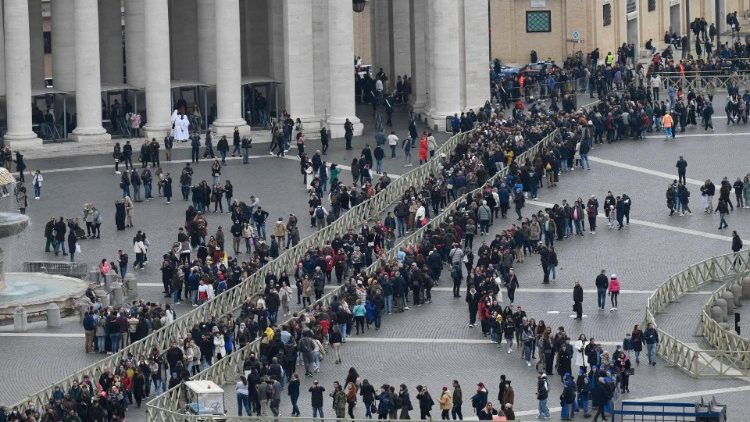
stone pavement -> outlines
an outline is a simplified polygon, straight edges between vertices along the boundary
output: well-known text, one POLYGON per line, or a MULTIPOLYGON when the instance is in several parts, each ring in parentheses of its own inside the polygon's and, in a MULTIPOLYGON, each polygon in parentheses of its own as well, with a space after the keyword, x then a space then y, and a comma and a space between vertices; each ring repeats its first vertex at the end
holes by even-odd
MULTIPOLYGON (((627 192, 633 200, 632 222, 624 231, 609 231, 601 218, 597 234, 571 238, 555 244, 559 261, 557 280, 544 287, 537 255, 516 267, 521 286, 517 293, 517 304, 523 306, 530 316, 554 326, 562 325, 575 337, 581 332, 614 346, 636 324, 643 322, 643 307, 650 292, 672 274, 704 258, 729 251, 728 232, 716 230, 718 219, 698 211, 689 217, 668 217, 663 192, 675 172, 674 163, 680 154, 688 160, 688 177, 699 180, 709 177, 717 183, 726 174, 731 180, 748 172, 742 152, 750 127, 725 127, 722 120, 715 119, 716 131, 708 134, 693 128, 675 142, 665 143, 657 133, 640 142, 626 141, 595 148, 590 155, 604 161, 592 161, 592 171, 576 171, 563 175, 557 188, 542 188, 537 204, 530 203, 524 210, 525 216, 547 204, 596 194, 602 202, 606 191, 627 192), (594 308, 593 280, 601 267, 618 274, 623 287, 618 313, 598 312, 594 308), (570 318, 574 280, 579 279, 587 291, 584 301, 585 320, 577 323, 570 318)), ((449 294, 446 270, 440 286, 434 290, 432 304, 385 318, 383 329, 344 345, 344 364, 337 368, 330 359, 324 360, 319 380, 328 388, 334 379, 342 380, 349 366, 354 366, 375 385, 406 382, 414 398, 414 386, 420 382, 429 386, 434 395, 454 378, 462 383, 466 400, 463 413, 470 414, 468 398, 478 380, 489 385, 490 397, 495 398, 500 373, 505 373, 512 379, 516 394, 516 410, 528 416, 535 407, 533 392, 534 371, 521 363, 517 353, 510 356, 485 341, 477 330, 469 329, 465 303, 449 294)), ((41 201, 32 202, 29 211, 35 224, 4 249, 17 249, 7 265, 18 270, 21 260, 43 258, 41 233, 45 219, 53 214, 78 215, 81 203, 91 201, 104 204, 104 239, 82 241, 83 258, 93 264, 100 256, 113 257, 118 248, 126 249, 134 232, 114 232, 111 202, 120 195, 107 156, 72 158, 71 167, 106 164, 107 168, 51 173, 41 201)), ((93 361, 94 356, 82 354, 81 337, 45 336, 49 329, 33 330, 39 337, 0 336, 0 402, 8 403, 93 361)), ((268 157, 254 159, 247 170, 235 161, 228 164, 226 177, 245 184, 234 197, 257 194, 273 219, 287 215, 290 209, 301 217, 306 211, 306 200, 296 162, 268 157), (277 194, 299 183, 299 190, 283 196, 277 194)), ((631 383, 632 398, 661 397, 691 401, 698 392, 715 391, 719 400, 730 402, 730 416, 750 408, 740 397, 749 387, 743 380, 694 380, 675 369, 659 365, 646 376, 637 368, 631 383)), ((152 264, 138 276, 140 283, 150 283, 140 289, 141 296, 158 301, 160 280, 153 263, 154 254, 168 246, 182 220, 183 203, 177 198, 169 208, 158 199, 136 206, 136 227, 145 230, 152 242, 152 264), (163 223, 171 219, 175 227, 163 223)), ((696 307, 671 307, 662 319, 683 338, 690 339, 696 323, 696 307)), ((729 217, 730 229, 737 229, 744 238, 750 233, 749 210, 738 210, 729 217)), ((229 222, 227 217, 209 214, 210 229, 229 222)), ((76 319, 67 321, 57 334, 76 333, 76 319)), ((40 160, 40 168, 68 167, 53 160, 40 160)), ((301 402, 303 415, 309 415, 308 395, 303 392, 301 402)), ((348 153, 340 150, 329 155, 345 164, 348 153)), ((234 407, 233 386, 228 386, 227 403, 230 409, 234 407)), ((704 304, 708 295, 696 294, 688 298, 704 304)), ((697 186, 691 186, 693 204, 699 204, 697 186)), ((513 222, 509 220, 494 224, 493 233, 513 222)), ((552 406, 560 385, 553 381, 552 406)), ((132 409, 130 416, 138 421, 143 413, 132 409)), ((198 173, 208 177, 207 165, 201 164, 198 173)), ((283 414, 289 414, 288 402, 284 396, 283 414)), ((181 164, 168 167, 177 173, 181 164)), ((326 400, 325 411, 330 411, 330 402, 326 400)))

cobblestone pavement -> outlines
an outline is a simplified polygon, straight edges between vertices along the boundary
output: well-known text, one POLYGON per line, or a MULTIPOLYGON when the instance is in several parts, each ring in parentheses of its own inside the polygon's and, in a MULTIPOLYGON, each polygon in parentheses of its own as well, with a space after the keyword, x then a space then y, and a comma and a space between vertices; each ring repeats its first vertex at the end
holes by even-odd
MULTIPOLYGON (((704 216, 695 206, 692 217, 668 217, 663 194, 670 177, 675 174, 674 163, 680 154, 689 161, 688 178, 720 180, 725 171, 731 180, 747 171, 741 149, 750 129, 741 126, 726 128, 718 118, 714 134, 691 129, 674 143, 666 143, 657 136, 639 142, 627 141, 595 148, 590 155, 610 163, 593 161, 591 171, 576 171, 563 175, 557 188, 542 189, 538 205, 529 204, 524 210, 524 216, 548 204, 596 194, 602 202, 606 190, 628 193, 634 201, 631 224, 621 232, 608 230, 600 218, 598 233, 555 242, 559 260, 557 279, 547 286, 542 286, 538 256, 532 256, 516 267, 521 285, 515 303, 524 307, 531 316, 553 326, 565 326, 569 334, 585 333, 613 346, 642 319, 648 293, 674 273, 704 258, 729 251, 728 232, 716 231, 716 216, 704 216), (623 288, 618 312, 599 312, 594 309, 593 279, 602 267, 619 275, 623 288), (586 290, 583 322, 570 319, 573 281, 580 280, 586 290)), ((534 370, 525 366, 516 352, 511 356, 487 342, 477 330, 469 329, 464 301, 451 298, 447 271, 433 294, 433 303, 385 319, 382 330, 351 341, 343 348, 344 365, 334 365, 330 358, 324 360, 319 379, 328 388, 334 380, 342 380, 351 365, 374 384, 406 382, 413 394, 417 383, 427 384, 436 396, 442 386, 457 378, 463 385, 466 399, 464 413, 471 414, 467 398, 478 380, 489 385, 490 397, 495 398, 500 373, 507 374, 516 388, 516 411, 532 411, 536 405, 533 398, 534 370)), ((134 232, 114 232, 112 203, 118 196, 117 181, 109 168, 53 173, 45 179, 44 198, 28 208, 34 225, 4 246, 6 251, 14 250, 7 266, 18 269, 22 260, 47 258, 42 251, 42 225, 50 215, 77 216, 82 202, 93 201, 104 205, 104 239, 82 241, 82 259, 93 264, 100 256, 113 257, 118 248, 127 249, 134 232)), ((0 402, 8 403, 92 362, 95 356, 82 354, 81 337, 44 336, 51 331, 42 327, 31 330, 39 337, 20 337, 0 332, 0 402)), ((302 216, 308 209, 296 162, 270 158, 255 158, 247 168, 232 160, 224 175, 235 182, 238 198, 256 194, 271 214, 271 221, 292 211, 302 216)), ((655 368, 637 368, 631 383, 632 398, 695 399, 696 392, 716 392, 717 398, 730 404, 729 413, 736 418, 750 407, 742 398, 749 384, 742 380, 693 379, 661 363, 655 368)), ((155 254, 170 245, 176 227, 182 223, 183 204, 178 197, 169 208, 159 199, 136 205, 136 227, 147 232, 152 243, 152 264, 137 276, 140 283, 159 283, 160 279, 154 264, 155 254)), ((699 307, 709 297, 703 292, 688 297, 683 305, 671 307, 659 319, 680 337, 698 344, 701 340, 692 336, 699 307)), ((38 167, 46 168, 110 165, 105 155, 61 160, 38 160, 38 167)), ((744 237, 750 233, 749 210, 740 210, 731 215, 728 223, 744 237)), ((352 157, 336 144, 328 158, 345 165, 352 157)), ((159 287, 140 287, 140 295, 158 301, 159 287)), ((209 214, 210 228, 228 224, 228 217, 209 214)), ((54 333, 79 333, 75 318, 54 333)), ((309 415, 309 395, 303 392, 301 401, 303 415, 309 415)), ((227 405, 234 412, 233 386, 228 386, 227 405)), ((693 205, 699 205, 697 186, 691 186, 693 205)), ((495 223, 493 232, 510 225, 510 220, 495 223)), ((208 177, 208 165, 201 164, 197 174, 208 177)), ((142 421, 143 413, 133 409, 130 418, 142 421)), ((552 399, 560 392, 559 384, 553 381, 552 399)), ((282 414, 291 412, 285 397, 282 414)), ((177 173, 183 164, 178 164, 167 168, 177 173)), ((397 174, 400 163, 390 163, 397 174)), ((330 402, 326 400, 325 411, 330 412, 330 402)), ((303 380, 304 392, 311 382, 303 380)))

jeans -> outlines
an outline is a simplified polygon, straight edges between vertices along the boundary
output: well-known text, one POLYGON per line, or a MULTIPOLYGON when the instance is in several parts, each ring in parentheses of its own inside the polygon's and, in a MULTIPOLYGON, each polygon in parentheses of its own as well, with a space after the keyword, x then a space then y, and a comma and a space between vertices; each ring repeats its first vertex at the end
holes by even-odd
POLYGON ((728 224, 727 224, 725 219, 726 213, 722 212, 720 212, 720 220, 719 229, 725 228, 728 227, 728 224))
POLYGON ((251 415, 250 402, 248 394, 243 394, 237 393, 237 404, 238 416, 242 416, 242 411, 244 407, 247 415, 249 416, 251 415))
POLYGON ((319 413, 319 417, 322 419, 324 418, 323 407, 317 407, 313 406, 313 418, 315 418, 319 413))
POLYGON ((406 222, 405 218, 401 217, 397 217, 398 227, 398 236, 402 238, 405 234, 406 228, 406 222))
POLYGON ((111 345, 112 353, 116 353, 119 349, 120 341, 120 333, 111 333, 110 336, 111 345))
POLYGON ((102 336, 97 336, 97 349, 99 353, 104 353, 105 349, 105 346, 106 338, 103 334, 102 336))
POLYGON ((265 240, 266 238, 266 232, 265 223, 256 223, 256 230, 260 238, 265 240))
POLYGON ((378 173, 378 174, 382 172, 382 168, 383 168, 382 164, 382 160, 376 160, 376 173, 378 173))
POLYGON ((392 313, 392 302, 393 296, 391 295, 385 295, 384 298, 384 311, 388 313, 388 314, 392 313))
POLYGON ((173 302, 176 303, 180 302, 181 292, 182 294, 182 289, 180 288, 176 289, 172 292, 173 299, 173 302))
POLYGON ((652 344, 647 343, 646 345, 647 349, 647 357, 650 365, 653 361, 655 364, 656 356, 656 343, 650 343, 652 344))
POLYGON ((145 197, 146 198, 152 198, 152 183, 150 182, 146 182, 148 183, 144 183, 145 197))
POLYGON ((396 145, 392 145, 390 146, 391 150, 391 159, 392 159, 396 157, 396 145))
POLYGON ((41 186, 37 185, 39 184, 34 184, 34 196, 36 197, 40 197, 41 195, 41 186))
POLYGON ((547 399, 542 399, 544 400, 538 400, 538 412, 539 412, 538 416, 541 417, 548 417, 550 416, 548 407, 547 406, 547 399))
POLYGON ((55 247, 55 251, 57 254, 60 250, 64 255, 66 253, 65 246, 65 241, 63 240, 59 241, 56 241, 57 243, 55 247))
POLYGON ((461 407, 461 403, 453 403, 451 411, 452 419, 455 420, 458 418, 459 420, 463 420, 463 417, 461 407))
POLYGON ((481 234, 483 234, 488 233, 489 227, 489 220, 480 220, 480 230, 481 234))
POLYGON ((604 309, 606 302, 606 289, 604 288, 597 288, 597 298, 598 306, 600 309, 604 309))
POLYGON ((556 277, 556 267, 557 266, 549 264, 549 268, 550 276, 551 274, 553 281, 556 277))
POLYGON ((224 164, 226 159, 227 151, 222 149, 222 150, 218 151, 220 152, 221 160, 222 164, 224 164))
POLYGON ((345 342, 346 340, 347 327, 346 323, 342 323, 344 324, 338 324, 340 333, 342 337, 342 341, 345 342))

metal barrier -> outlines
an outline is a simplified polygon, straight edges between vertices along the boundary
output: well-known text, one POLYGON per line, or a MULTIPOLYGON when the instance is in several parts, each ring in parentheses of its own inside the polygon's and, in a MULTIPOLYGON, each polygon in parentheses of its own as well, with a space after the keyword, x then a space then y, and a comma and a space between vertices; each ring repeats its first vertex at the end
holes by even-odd
POLYGON ((85 263, 70 263, 62 261, 32 261, 23 263, 23 272, 35 272, 59 275, 77 278, 84 278, 88 276, 88 265, 85 263))
POLYGON ((746 72, 736 73, 704 72, 685 72, 684 74, 667 72, 658 73, 662 79, 662 83, 665 87, 674 86, 678 89, 688 90, 692 90, 698 93, 702 93, 711 94, 718 89, 727 89, 731 86, 742 90, 747 89, 750 84, 750 73, 746 72))
POLYGON ((737 348, 737 343, 728 335, 722 335, 723 330, 712 318, 706 318, 704 307, 700 323, 704 336, 716 350, 701 350, 682 342, 659 327, 654 316, 664 311, 669 304, 677 301, 687 293, 695 291, 709 282, 727 281, 750 274, 750 250, 743 250, 736 254, 732 253, 710 258, 693 265, 672 276, 649 297, 646 308, 644 325, 651 322, 657 330, 660 340, 657 346, 657 354, 668 362, 694 377, 707 377, 746 376, 750 374, 750 348, 737 348))
MULTIPOLYGON (((115 368, 129 353, 133 356, 148 355, 152 349, 165 350, 169 347, 172 341, 190 332, 193 325, 207 320, 209 316, 223 315, 233 312, 240 308, 247 297, 252 297, 263 291, 265 277, 270 271, 276 274, 295 267, 309 249, 319 246, 373 218, 378 217, 396 201, 400 200, 402 193, 411 185, 422 185, 432 173, 438 169, 438 159, 431 159, 427 163, 412 170, 394 181, 367 201, 360 203, 331 224, 304 239, 234 287, 218 295, 213 299, 183 315, 172 323, 127 346, 119 351, 31 395, 15 405, 22 411, 30 407, 39 407, 49 402, 57 385, 67 392, 74 381, 82 379, 86 375, 95 380, 109 368, 115 368)), ((462 133, 452 137, 436 150, 436 155, 444 154, 449 155, 468 133, 462 133)))
MULTIPOLYGON (((257 339, 206 369, 192 377, 191 380, 211 380, 220 385, 235 381, 242 368, 243 363, 251 353, 258 354, 261 340, 257 339)), ((178 411, 183 408, 185 394, 183 385, 181 384, 165 392, 147 403, 147 410, 150 421, 175 421, 174 412, 178 411)), ((399 249, 403 244, 412 244, 420 241, 430 226, 443 223, 463 200, 459 198, 447 207, 427 225, 417 230, 408 236, 403 238, 400 242, 388 251, 384 253, 370 266, 366 270, 367 275, 377 271, 384 261, 394 260, 399 249)), ((516 159, 522 161, 534 155, 550 141, 560 136, 559 130, 555 130, 525 152, 519 155, 516 159)), ((339 294, 343 287, 341 286, 327 294, 313 304, 311 308, 319 304, 328 305, 333 297, 339 294)), ((496 173, 489 181, 493 181, 500 176, 505 177, 508 171, 506 167, 505 169, 496 173)), ((482 188, 478 188, 473 193, 480 192, 482 188)))

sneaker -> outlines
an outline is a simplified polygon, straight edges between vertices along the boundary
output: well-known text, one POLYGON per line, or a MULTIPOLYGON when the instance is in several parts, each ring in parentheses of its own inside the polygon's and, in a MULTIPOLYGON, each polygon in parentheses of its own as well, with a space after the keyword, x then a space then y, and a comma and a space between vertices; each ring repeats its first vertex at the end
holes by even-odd
POLYGON ((526 362, 528 367, 532 366, 530 365, 532 364, 528 361, 526 362))
POLYGON ((36 195, 35 200, 39 200, 41 198, 37 196, 36 195))

